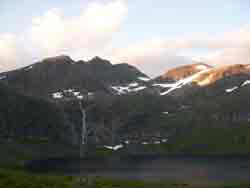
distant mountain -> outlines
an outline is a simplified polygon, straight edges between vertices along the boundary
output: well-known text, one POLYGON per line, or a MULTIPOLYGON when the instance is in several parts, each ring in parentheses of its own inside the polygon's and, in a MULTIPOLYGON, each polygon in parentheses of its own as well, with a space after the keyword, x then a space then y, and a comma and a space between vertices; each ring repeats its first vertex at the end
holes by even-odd
POLYGON ((197 63, 193 64, 187 65, 177 67, 166 71, 166 73, 165 73, 155 79, 162 82, 167 81, 179 81, 177 80, 183 79, 201 71, 208 70, 206 69, 211 69, 212 67, 206 64, 202 63, 197 63))
POLYGON ((228 77, 235 75, 250 74, 250 65, 246 64, 235 64, 231 65, 226 65, 215 67, 204 72, 199 75, 194 81, 195 82, 200 86, 204 86, 212 84, 221 79, 225 79, 223 78, 228 77))
POLYGON ((189 65, 183 66, 168 70, 167 72, 154 80, 154 86, 159 87, 162 95, 177 95, 177 96, 188 93, 195 93, 194 89, 201 88, 210 88, 218 82, 222 83, 223 81, 224 85, 220 84, 220 89, 224 89, 232 87, 237 82, 239 84, 247 80, 250 75, 249 65, 244 64, 224 65, 225 66, 212 67, 205 64, 193 64, 189 65))

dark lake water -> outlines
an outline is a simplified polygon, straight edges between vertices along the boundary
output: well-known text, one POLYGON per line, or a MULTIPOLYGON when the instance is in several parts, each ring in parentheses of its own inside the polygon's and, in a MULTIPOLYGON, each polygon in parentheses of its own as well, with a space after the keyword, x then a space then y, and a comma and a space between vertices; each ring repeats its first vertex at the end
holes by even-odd
POLYGON ((26 166, 31 170, 37 172, 49 172, 54 171, 60 173, 75 175, 85 175, 113 177, 137 179, 172 180, 189 180, 212 181, 235 181, 250 180, 250 156, 242 155, 222 155, 210 156, 206 155, 202 156, 182 155, 149 155, 145 156, 141 155, 106 158, 88 158, 84 159, 68 158, 57 158, 37 161, 33 161, 26 166))

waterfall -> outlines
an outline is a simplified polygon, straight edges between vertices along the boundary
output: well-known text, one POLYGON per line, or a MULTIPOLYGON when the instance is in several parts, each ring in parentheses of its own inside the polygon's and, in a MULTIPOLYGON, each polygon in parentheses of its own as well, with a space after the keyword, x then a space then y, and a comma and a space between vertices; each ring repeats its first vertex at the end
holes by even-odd
POLYGON ((83 107, 82 103, 82 99, 81 101, 80 99, 79 104, 82 117, 82 126, 80 140, 80 157, 83 157, 84 155, 87 151, 87 135, 88 137, 87 133, 86 120, 86 111, 83 107))

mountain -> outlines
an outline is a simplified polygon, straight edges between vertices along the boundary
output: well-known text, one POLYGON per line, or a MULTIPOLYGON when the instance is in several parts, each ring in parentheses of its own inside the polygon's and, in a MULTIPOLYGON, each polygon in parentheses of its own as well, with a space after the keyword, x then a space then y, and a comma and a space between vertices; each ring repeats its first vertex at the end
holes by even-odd
POLYGON ((204 64, 192 64, 190 65, 178 67, 174 69, 169 70, 164 74, 154 80, 155 83, 153 85, 159 88, 161 95, 169 95, 169 94, 178 96, 183 95, 187 93, 195 93, 196 90, 200 88, 205 88, 209 89, 214 87, 219 81, 221 87, 217 90, 224 90, 228 89, 228 91, 236 85, 242 84, 249 78, 250 72, 249 65, 243 64, 225 65, 216 67, 212 67, 204 64))
POLYGON ((111 86, 130 82, 136 80, 140 77, 147 77, 145 75, 135 68, 127 64, 120 64, 112 65, 109 61, 96 57, 87 62, 81 61, 74 62, 69 56, 58 56, 45 59, 40 62, 31 65, 20 69, 0 74, 1 82, 26 95, 39 97, 51 98, 55 92, 56 93, 66 90, 76 90, 83 93, 94 92, 100 91, 106 93, 111 93, 111 86))
POLYGON ((222 66, 212 67, 208 65, 200 63, 197 64, 195 64, 187 65, 168 70, 167 72, 162 75, 156 78, 155 80, 161 82, 170 82, 179 81, 185 79, 189 77, 193 77, 194 78, 190 81, 200 86, 206 86, 214 83, 217 81, 226 77, 229 77, 233 75, 248 74, 250 73, 250 65, 246 64, 220 65, 222 66), (193 76, 196 75, 195 77, 193 76))
POLYGON ((155 79, 161 82, 168 81, 177 81, 181 79, 183 79, 201 71, 206 70, 212 68, 212 67, 206 64, 202 63, 196 63, 194 64, 186 65, 174 68, 167 71, 159 77, 158 77, 155 79))
POLYGON ((15 126, 16 135, 20 137, 33 137, 37 138, 44 137, 50 139, 59 137, 55 133, 60 137, 63 142, 79 143, 82 127, 82 107, 86 110, 86 121, 88 126, 89 140, 90 145, 99 147, 121 145, 130 147, 129 143, 136 144, 135 152, 139 151, 138 147, 145 147, 151 151, 151 145, 155 150, 156 145, 160 145, 160 151, 189 152, 202 146, 209 147, 208 151, 214 152, 212 147, 213 141, 220 142, 220 137, 224 138, 226 144, 219 147, 220 151, 228 152, 237 150, 238 145, 246 151, 250 142, 250 134, 247 129, 250 117, 248 99, 250 92, 250 72, 249 65, 239 64, 212 67, 203 63, 196 63, 167 70, 166 73, 154 79, 149 78, 131 65, 125 64, 112 65, 109 61, 96 57, 89 61, 75 61, 67 56, 58 56, 45 59, 29 66, 16 70, 0 74, 0 82, 3 92, 8 92, 0 98, 5 105, 0 114, 3 113, 2 120, 5 132, 11 127, 15 126), (30 125, 34 125, 34 130, 27 129, 25 125, 32 119, 30 125), (249 142, 244 140, 244 147, 239 140, 249 138, 249 142), (216 135, 216 139, 208 139, 214 135, 216 135), (234 149, 224 146, 227 144, 234 149), (8 117, 15 117, 16 121, 8 117), (233 135, 234 131, 238 134, 233 135), (19 126, 16 125, 21 122, 19 126))
MULTIPOLYGON (((121 94, 138 93, 142 91, 145 87, 140 84, 147 84, 149 78, 134 67, 127 64, 122 64, 112 65, 109 61, 96 57, 89 61, 73 61, 69 56, 58 56, 45 59, 41 61, 17 70, 6 72, 0 74, 0 84, 7 88, 6 91, 12 90, 11 95, 17 95, 20 105, 14 108, 16 101, 8 101, 11 103, 10 108, 13 106, 13 117, 18 120, 16 117, 26 117, 20 121, 26 125, 26 121, 29 122, 29 112, 41 114, 35 116, 37 122, 30 120, 32 124, 37 124, 37 128, 48 125, 45 120, 49 118, 50 124, 58 128, 57 133, 64 134, 60 142, 67 142, 75 145, 79 141, 79 137, 81 133, 82 117, 79 101, 85 99, 84 107, 86 107, 88 116, 87 120, 95 137, 92 141, 104 144, 110 142, 110 129, 109 124, 115 121, 116 117, 112 115, 116 108, 113 108, 111 113, 109 113, 111 106, 121 94), (26 104, 25 99, 39 101, 32 106, 26 104), (50 110, 50 106, 54 108, 55 112, 50 110), (48 104, 48 107, 44 107, 43 103, 48 104), (46 110, 45 113, 36 109, 46 110), (23 113, 18 109, 23 107, 23 113), (49 116, 45 115, 49 112, 49 116)), ((37 139, 41 138, 35 134, 40 132, 34 128, 34 133, 24 126, 20 126, 18 130, 20 138, 33 137, 37 139), (25 135, 28 131, 30 135, 25 135)), ((13 126, 8 121, 6 125, 13 126)), ((5 100, 6 96, 2 96, 2 100, 5 100)), ((48 136, 42 135, 41 137, 47 138, 48 136)), ((4 111, 9 111, 7 107, 4 111)), ((117 114, 117 119, 121 117, 117 114)), ((9 136, 13 139, 14 136, 9 136)))

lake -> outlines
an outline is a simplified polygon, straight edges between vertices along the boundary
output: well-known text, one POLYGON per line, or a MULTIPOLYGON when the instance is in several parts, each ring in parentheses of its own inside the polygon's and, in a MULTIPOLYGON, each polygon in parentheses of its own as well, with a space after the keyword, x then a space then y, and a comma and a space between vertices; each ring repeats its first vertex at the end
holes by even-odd
POLYGON ((42 160, 31 161, 27 166, 28 169, 35 172, 54 172, 75 175, 83 175, 111 177, 135 179, 170 180, 185 180, 189 181, 195 180, 212 182, 213 181, 217 182, 224 181, 241 181, 250 179, 250 155, 201 155, 197 156, 193 155, 127 155, 129 156, 95 157, 82 159, 76 158, 57 158, 42 160))

